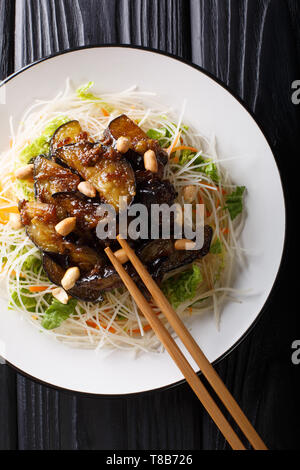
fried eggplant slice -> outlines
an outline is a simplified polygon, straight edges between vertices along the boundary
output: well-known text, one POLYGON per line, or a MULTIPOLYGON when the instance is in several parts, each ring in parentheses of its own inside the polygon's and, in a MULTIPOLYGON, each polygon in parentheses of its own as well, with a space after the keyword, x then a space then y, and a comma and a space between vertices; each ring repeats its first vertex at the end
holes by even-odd
POLYGON ((98 210, 100 206, 100 202, 94 202, 94 200, 86 197, 79 192, 75 192, 65 193, 64 192, 53 195, 53 199, 56 205, 57 205, 67 213, 67 217, 76 217, 76 227, 79 231, 83 231, 95 229, 98 223, 103 217, 98 214, 98 210))
POLYGON ((59 165, 53 161, 41 155, 34 159, 34 187, 36 199, 44 203, 54 203, 52 196, 57 193, 77 191, 77 187, 80 182, 80 177, 70 170, 59 165))
POLYGON ((95 145, 87 142, 73 145, 69 145, 60 148, 55 152, 54 156, 74 170, 84 179, 92 184, 98 191, 103 202, 110 204, 118 211, 119 209, 119 197, 127 197, 127 205, 131 203, 136 193, 135 176, 131 166, 129 162, 115 152, 110 151, 109 154, 105 153, 100 153, 97 163, 93 166, 86 166, 86 155, 93 150, 95 150, 95 145))
POLYGON ((203 246, 200 250, 182 251, 175 250, 174 245, 174 240, 168 239, 164 239, 154 240, 146 243, 136 252, 142 261, 147 267, 151 275, 157 280, 161 280, 164 274, 187 264, 191 263, 195 260, 203 257, 207 255, 209 251, 213 232, 210 226, 206 225, 204 228, 204 242, 203 246))
MULTIPOLYGON (((122 287, 123 284, 119 276, 116 272, 113 267, 107 264, 103 267, 80 278, 72 289, 68 290, 68 294, 74 297, 85 301, 94 302, 98 302, 103 300, 102 293, 112 289, 122 287)), ((43 267, 48 276, 50 281, 60 286, 65 270, 54 258, 52 255, 44 254, 43 257, 43 267)), ((130 265, 123 266, 133 279, 137 280, 137 274, 130 265)))
MULTIPOLYGON (((93 302, 102 301, 103 298, 99 289, 94 289, 89 286, 86 282, 77 281, 77 284, 71 289, 68 292, 69 295, 80 300, 93 302)), ((59 264, 50 256, 44 253, 43 258, 43 267, 50 281, 59 286, 61 286, 61 281, 65 273, 65 269, 59 264)))
POLYGON ((80 124, 77 120, 73 120, 66 123, 60 126, 55 132, 51 140, 50 145, 50 150, 52 154, 56 149, 65 145, 72 144, 81 141, 79 140, 87 139, 87 134, 83 132, 80 124))
POLYGON ((56 232, 55 227, 59 220, 55 206, 48 204, 43 204, 35 202, 31 203, 23 201, 19 204, 19 208, 22 222, 25 226, 26 232, 28 236, 37 247, 44 253, 59 255, 61 261, 65 267, 78 266, 82 274, 99 268, 104 265, 105 257, 86 245, 77 245, 67 240, 56 232))
POLYGON ((27 235, 38 248, 42 251, 58 253, 63 254, 64 250, 62 237, 57 234, 55 227, 59 220, 57 216, 56 208, 53 204, 49 204, 34 202, 21 201, 19 204, 19 209, 22 223, 25 227, 27 235))
POLYGON ((118 138, 123 136, 129 138, 131 142, 130 150, 126 153, 126 157, 130 162, 134 170, 144 170, 143 154, 150 149, 156 153, 158 164, 158 171, 157 176, 161 178, 163 177, 164 167, 168 161, 168 155, 159 145, 157 141, 148 138, 147 134, 134 122, 125 115, 121 115, 112 121, 104 134, 107 143, 114 143, 118 138))
POLYGON ((146 206, 148 210, 151 210, 151 204, 167 204, 170 206, 173 204, 177 196, 177 192, 172 184, 169 180, 162 180, 155 175, 148 171, 136 171, 136 177, 137 193, 135 201, 142 204, 146 206))

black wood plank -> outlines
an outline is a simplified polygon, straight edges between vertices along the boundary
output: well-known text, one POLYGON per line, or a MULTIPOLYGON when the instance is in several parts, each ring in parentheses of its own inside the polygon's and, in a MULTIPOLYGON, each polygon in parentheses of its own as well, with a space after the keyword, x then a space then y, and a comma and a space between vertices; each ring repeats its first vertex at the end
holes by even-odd
POLYGON ((86 45, 114 43, 124 43, 149 46, 157 48, 189 58, 190 50, 189 3, 184 0, 26 0, 16 0, 16 52, 15 65, 17 69, 40 58, 61 50, 86 45))
POLYGON ((14 1, 6 0, 0 0, 0 80, 6 78, 9 74, 13 72, 14 58, 14 14, 15 6, 14 1))
MULTIPOLYGON (((0 356, 0 445, 0 449, 13 449, 17 448, 18 434, 17 429, 16 374, 12 369, 5 365, 0 356)), ((0 0, 0 79, 6 78, 9 74, 13 72, 14 50, 14 3, 9 0, 0 0)))

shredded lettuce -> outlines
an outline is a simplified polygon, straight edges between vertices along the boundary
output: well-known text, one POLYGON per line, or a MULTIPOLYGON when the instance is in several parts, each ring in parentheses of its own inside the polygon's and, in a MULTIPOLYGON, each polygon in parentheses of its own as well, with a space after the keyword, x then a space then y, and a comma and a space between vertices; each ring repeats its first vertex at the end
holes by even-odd
MULTIPOLYGON (((195 171, 201 172, 206 174, 209 178, 216 183, 220 182, 219 181, 219 177, 216 165, 208 159, 205 159, 200 155, 194 160, 193 165, 204 165, 200 167, 195 169, 195 171)), ((196 154, 193 152, 187 149, 188 150, 183 150, 179 159, 179 164, 183 166, 185 165, 194 158, 196 154)))
POLYGON ((100 98, 98 97, 94 94, 88 91, 94 86, 94 81, 89 81, 89 82, 83 85, 76 90, 76 96, 82 100, 92 101, 96 102, 101 103, 101 105, 107 112, 111 113, 114 109, 106 103, 100 98))
POLYGON ((218 237, 212 245, 211 245, 210 249, 210 253, 215 254, 221 254, 222 252, 222 244, 219 238, 218 237))
POLYGON ((17 186, 22 192, 24 199, 25 199, 31 202, 32 201, 34 201, 34 194, 33 183, 29 182, 24 180, 25 181, 18 180, 17 182, 17 186))
POLYGON ((20 154, 20 159, 22 163, 27 163, 33 158, 41 154, 46 154, 49 152, 50 142, 53 135, 56 130, 62 125, 69 121, 69 117, 62 116, 56 118, 49 123, 45 128, 42 134, 37 138, 30 144, 25 147, 20 154))
MULTIPOLYGON (((147 136, 151 139, 157 140, 159 144, 162 148, 166 148, 169 147, 170 143, 170 139, 172 138, 172 134, 168 128, 161 127, 163 128, 155 129, 149 129, 147 132, 147 136)), ((188 126, 186 126, 182 125, 180 129, 180 130, 183 134, 187 129, 188 131, 188 126)))
MULTIPOLYGON (((30 292, 26 289, 21 289, 20 293, 20 297, 23 303, 23 304, 28 312, 35 312, 36 308, 37 302, 35 297, 29 297, 23 294, 27 294, 30 292)), ((21 303, 19 299, 18 293, 16 291, 12 293, 12 300, 9 305, 10 310, 15 308, 14 304, 19 308, 23 308, 21 303)))
POLYGON ((22 271, 30 271, 37 275, 39 273, 42 266, 42 260, 33 255, 29 255, 23 264, 22 269, 22 271))
POLYGON ((94 82, 93 81, 89 81, 89 82, 83 85, 76 90, 76 93, 77 97, 83 100, 96 101, 101 101, 101 99, 92 93, 89 92, 90 88, 91 88, 94 86, 94 82))
POLYGON ((75 309, 77 304, 77 299, 70 299, 68 304, 63 304, 56 299, 53 299, 52 304, 48 308, 43 316, 42 325, 45 329, 50 330, 57 328, 71 315, 75 313, 75 309))
POLYGON ((162 289, 164 293, 175 309, 183 302, 187 300, 191 300, 195 297, 197 288, 203 279, 199 266, 193 265, 192 269, 180 274, 170 278, 163 282, 162 289))
POLYGON ((171 134, 169 130, 165 128, 161 128, 159 129, 150 129, 147 131, 147 135, 150 139, 157 140, 160 146, 163 148, 167 147, 169 144, 169 139, 171 136, 171 134))
POLYGON ((230 195, 226 197, 226 204, 225 209, 228 209, 232 221, 233 220, 243 211, 243 195, 245 190, 245 186, 238 186, 235 191, 230 194, 230 195))

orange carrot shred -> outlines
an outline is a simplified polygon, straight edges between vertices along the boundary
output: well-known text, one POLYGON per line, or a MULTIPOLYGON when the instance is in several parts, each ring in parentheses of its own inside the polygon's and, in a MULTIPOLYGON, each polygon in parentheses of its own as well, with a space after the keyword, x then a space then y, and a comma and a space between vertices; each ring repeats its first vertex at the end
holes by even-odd
MULTIPOLYGON (((146 332, 152 329, 152 328, 149 324, 144 326, 143 327, 143 331, 146 332)), ((140 329, 139 328, 137 329, 132 330, 132 332, 136 334, 140 333, 140 329)))
POLYGON ((106 117, 110 116, 110 115, 106 109, 105 108, 101 108, 102 114, 106 117))
POLYGON ((48 289, 48 286, 29 286, 28 288, 30 292, 42 292, 48 289))
POLYGON ((191 150, 192 152, 196 152, 197 154, 198 150, 196 148, 188 146, 183 145, 179 145, 181 146, 178 146, 174 148, 173 148, 172 152, 174 152, 178 150, 191 150))

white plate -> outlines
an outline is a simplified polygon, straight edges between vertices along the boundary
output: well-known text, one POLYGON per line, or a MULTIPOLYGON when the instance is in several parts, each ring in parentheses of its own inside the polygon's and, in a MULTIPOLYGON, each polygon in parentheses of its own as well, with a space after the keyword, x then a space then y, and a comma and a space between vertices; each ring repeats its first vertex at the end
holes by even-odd
MULTIPOLYGON (((186 118, 197 129, 207 135, 213 132, 217 136, 219 152, 222 158, 237 156, 241 158, 224 162, 239 185, 246 185, 248 192, 246 201, 248 216, 242 239, 243 245, 252 253, 248 258, 248 265, 238 277, 235 286, 241 289, 251 289, 256 294, 245 298, 242 304, 228 303, 222 315, 221 330, 217 331, 212 314, 193 319, 192 333, 211 362, 215 361, 231 349, 245 334, 258 317, 272 289, 280 264, 283 251, 285 232, 285 208, 280 176, 271 150, 262 132, 247 110, 222 86, 198 68, 171 57, 153 51, 123 47, 97 47, 68 52, 37 63, 8 79, 5 88, 7 104, 0 105, 0 152, 4 151, 9 142, 9 116, 19 119, 23 111, 37 98, 48 99, 64 87, 66 77, 70 77, 76 86, 94 79, 98 92, 119 91, 136 84, 143 90, 155 91, 162 101, 180 110, 183 99, 187 99, 186 118)), ((128 394, 147 391, 175 384, 184 378, 167 354, 144 354, 134 360, 130 353, 116 352, 109 355, 102 351, 97 355, 93 351, 71 349, 50 339, 31 326, 16 312, 7 311, 6 303, 0 300, 0 343, 4 357, 20 371, 48 384, 74 391, 108 395, 128 394)))

